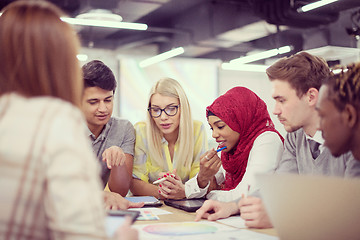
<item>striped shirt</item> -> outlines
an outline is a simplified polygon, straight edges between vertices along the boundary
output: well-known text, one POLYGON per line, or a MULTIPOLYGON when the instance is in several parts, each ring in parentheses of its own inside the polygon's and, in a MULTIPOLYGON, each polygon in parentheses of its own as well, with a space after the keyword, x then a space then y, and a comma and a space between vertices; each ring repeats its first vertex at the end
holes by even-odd
POLYGON ((0 239, 102 239, 106 238, 104 223, 105 216, 99 176, 99 167, 91 149, 90 143, 85 134, 84 120, 79 110, 70 104, 55 98, 47 97, 25 98, 13 93, 0 96, 0 229, 0 239))

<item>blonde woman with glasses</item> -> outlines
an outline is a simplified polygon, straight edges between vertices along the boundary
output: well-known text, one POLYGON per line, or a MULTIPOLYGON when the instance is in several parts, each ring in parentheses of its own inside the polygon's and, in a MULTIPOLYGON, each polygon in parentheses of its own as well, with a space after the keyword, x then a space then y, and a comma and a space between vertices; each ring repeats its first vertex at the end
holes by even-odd
POLYGON ((185 198, 186 181, 193 177, 198 173, 200 166, 200 157, 207 149, 207 140, 205 130, 203 125, 200 121, 192 120, 190 106, 184 90, 176 80, 169 78, 165 78, 156 82, 150 91, 148 107, 147 122, 139 122, 135 124, 136 136, 135 152, 133 172, 133 178, 131 186, 131 192, 135 195, 150 195, 158 198, 177 199, 185 198), (161 177, 167 179, 159 184, 152 184, 161 177))

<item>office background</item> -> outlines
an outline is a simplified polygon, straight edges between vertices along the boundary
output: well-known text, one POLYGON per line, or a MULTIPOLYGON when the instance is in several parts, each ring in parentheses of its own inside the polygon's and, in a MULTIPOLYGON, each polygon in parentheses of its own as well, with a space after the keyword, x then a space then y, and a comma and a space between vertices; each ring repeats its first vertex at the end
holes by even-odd
MULTIPOLYGON (((285 136, 284 128, 272 114, 274 102, 271 98, 271 86, 263 69, 280 58, 304 50, 326 59, 330 65, 345 64, 359 60, 360 46, 360 0, 326 0, 329 4, 306 12, 304 8, 317 0, 104 0, 49 0, 64 10, 70 19, 135 23, 147 24, 144 30, 132 30, 120 28, 82 25, 74 25, 82 41, 81 55, 79 58, 83 64, 94 59, 102 60, 113 70, 118 81, 118 88, 116 92, 114 115, 128 119, 133 123, 145 119, 149 91, 154 82, 161 78, 170 77, 179 81, 185 89, 192 107, 193 117, 204 122, 210 141, 212 135, 205 119, 205 108, 218 96, 234 86, 244 86, 254 91, 267 103, 269 112, 278 130, 285 136), (247 63, 245 70, 227 70, 223 65, 234 59, 249 56, 269 50, 277 50, 275 55, 247 63), (157 55, 180 47, 183 51, 182 55, 145 67, 139 67, 142 61, 157 55), (251 70, 250 63, 264 68, 251 70), (286 46, 288 51, 278 51, 286 46)), ((14 0, 0 0, 1 9, 14 0)))

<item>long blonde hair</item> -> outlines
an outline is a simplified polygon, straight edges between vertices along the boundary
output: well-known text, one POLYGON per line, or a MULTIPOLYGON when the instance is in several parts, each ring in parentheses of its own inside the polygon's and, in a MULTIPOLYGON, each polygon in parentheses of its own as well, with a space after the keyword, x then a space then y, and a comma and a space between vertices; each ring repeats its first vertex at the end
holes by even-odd
POLYGON ((46 1, 17 1, 7 6, 0 18, 0 54, 2 61, 0 71, 0 95, 7 93, 14 92, 21 94, 27 97, 42 96, 51 96, 59 98, 79 106, 83 82, 82 84, 81 70, 76 56, 80 44, 75 32, 70 25, 62 21, 60 17, 64 16, 63 12, 54 5, 46 1))
MULTIPOLYGON (((177 98, 180 104, 180 117, 179 132, 177 141, 179 145, 177 151, 177 164, 175 168, 185 167, 190 170, 193 157, 194 143, 193 122, 189 103, 186 95, 182 87, 176 80, 169 78, 164 78, 155 83, 150 92, 148 106, 151 107, 151 97, 157 93, 161 95, 177 98)), ((164 167, 163 155, 161 146, 162 134, 150 114, 147 114, 147 137, 150 157, 161 167, 164 167)))

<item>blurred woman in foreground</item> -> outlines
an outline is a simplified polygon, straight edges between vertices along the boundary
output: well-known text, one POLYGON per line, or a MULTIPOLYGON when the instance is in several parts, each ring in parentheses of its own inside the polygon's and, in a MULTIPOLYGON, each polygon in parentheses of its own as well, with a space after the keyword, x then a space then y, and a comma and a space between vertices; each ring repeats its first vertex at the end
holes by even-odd
MULTIPOLYGON (((0 55, 2 59, 0 70, 0 188, 1 193, 0 218, 0 239, 105 239, 105 215, 97 163, 85 134, 84 120, 78 108, 82 90, 81 70, 76 56, 79 45, 78 39, 72 28, 60 19, 63 14, 58 8, 46 1, 16 1, 6 7, 0 18, 0 55)), ((137 232, 131 230, 128 221, 122 228, 122 239, 137 239, 137 232)))

